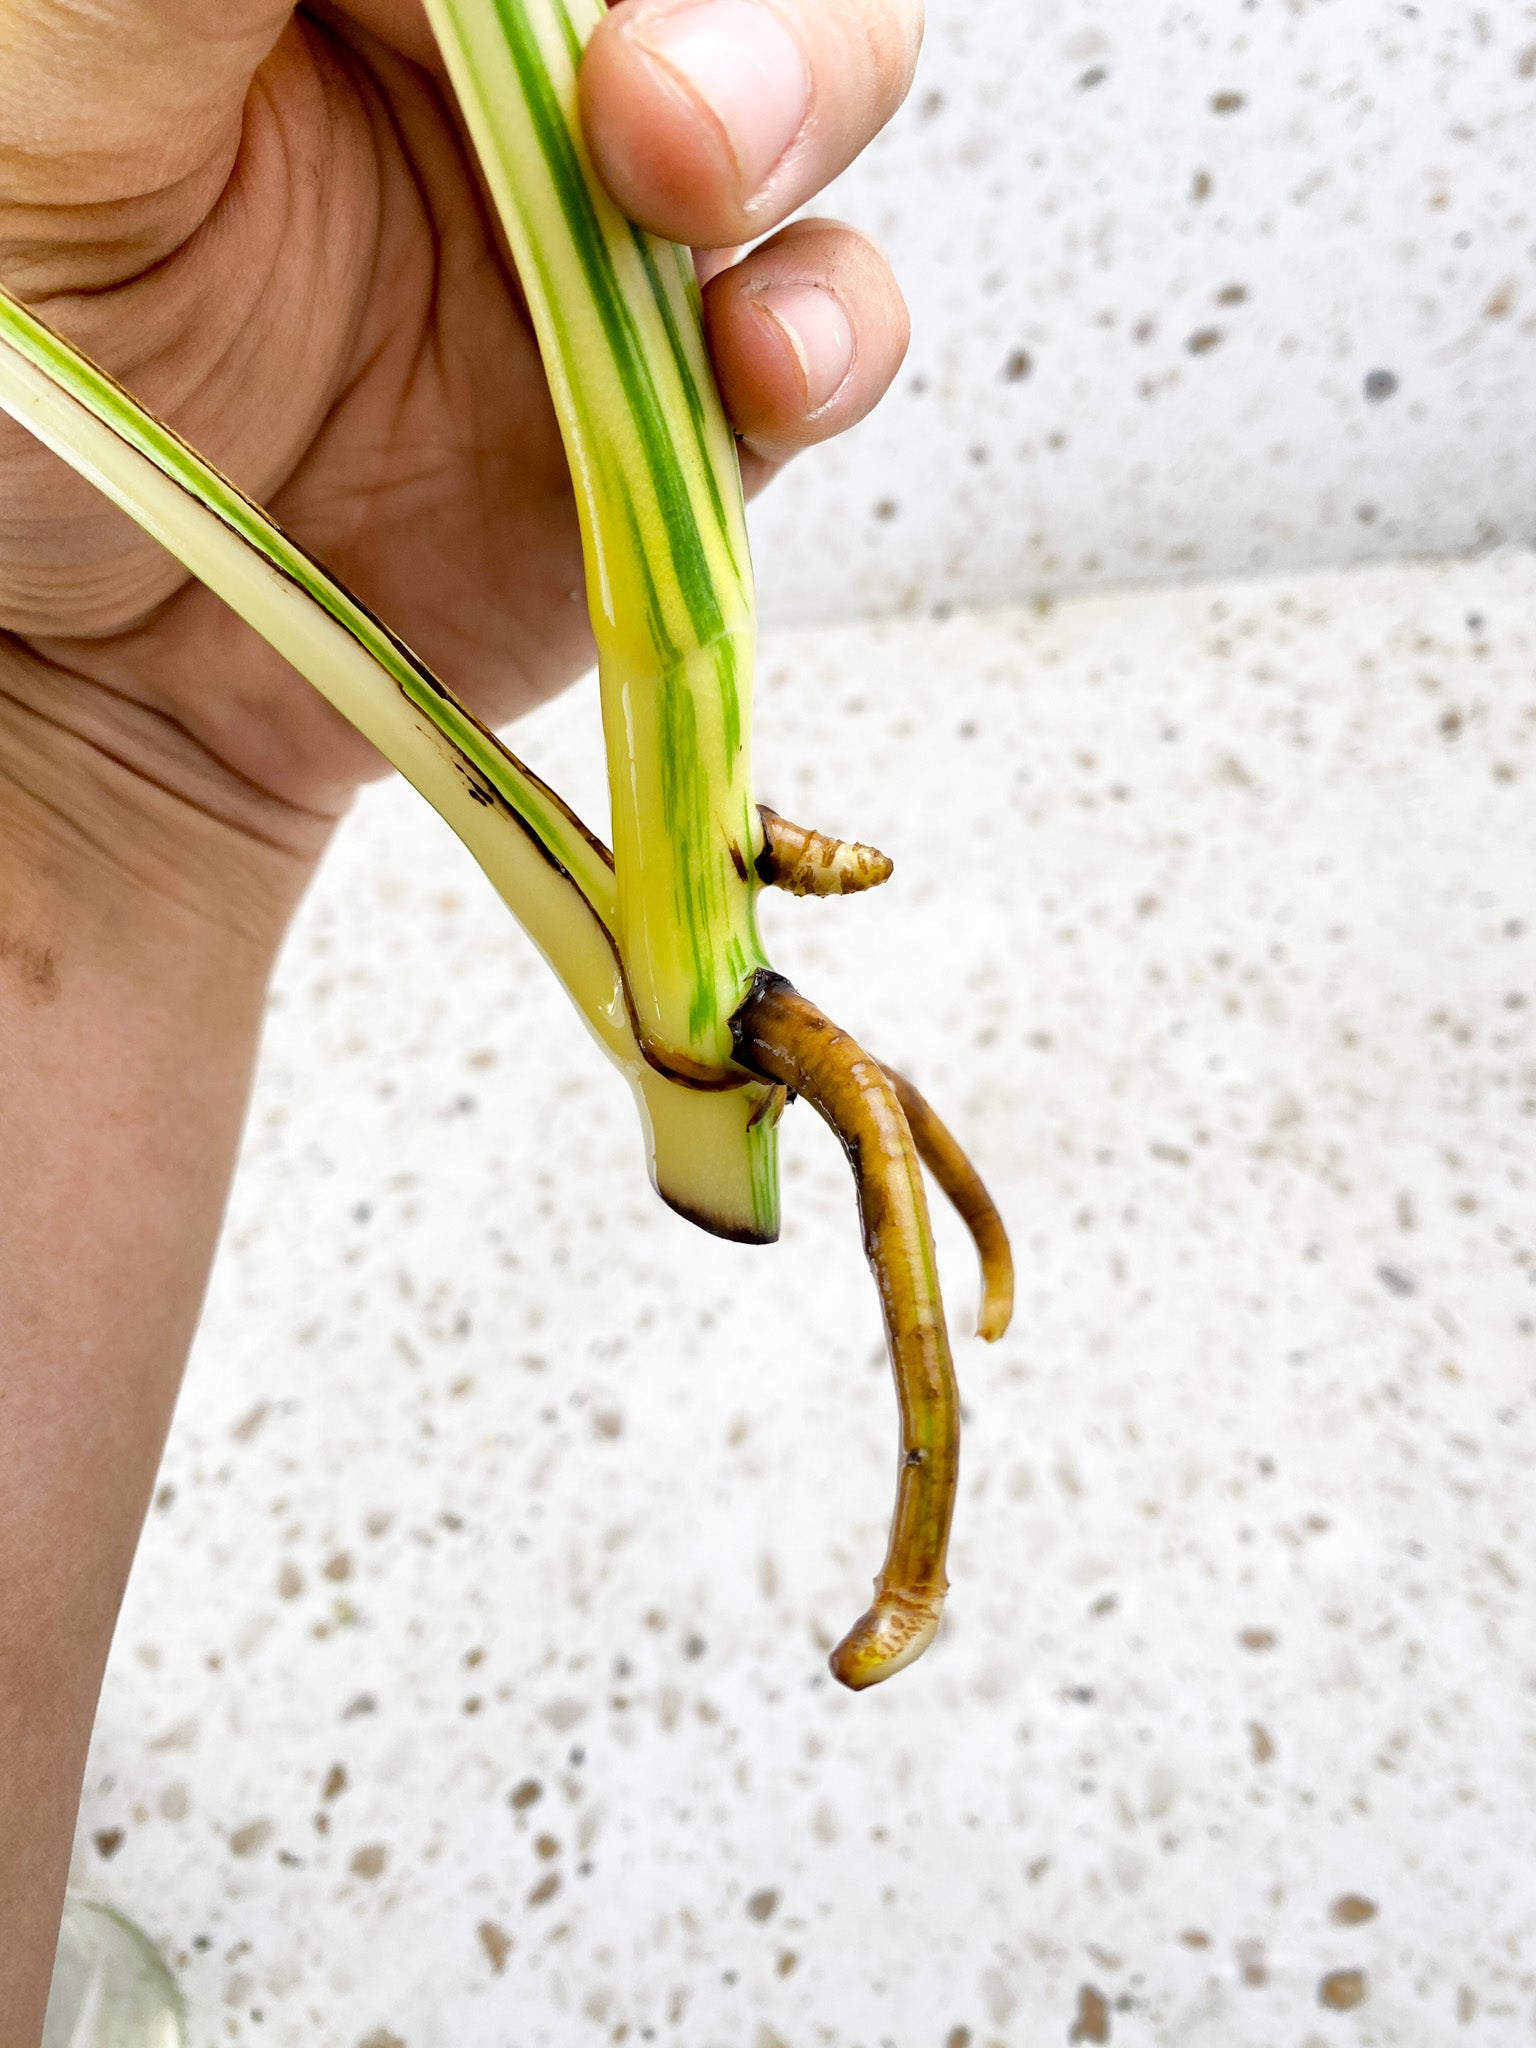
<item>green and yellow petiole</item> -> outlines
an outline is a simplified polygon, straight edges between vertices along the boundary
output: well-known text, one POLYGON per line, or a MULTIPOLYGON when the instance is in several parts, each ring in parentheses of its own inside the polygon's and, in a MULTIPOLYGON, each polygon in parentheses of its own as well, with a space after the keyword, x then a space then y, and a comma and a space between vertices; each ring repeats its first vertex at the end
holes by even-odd
POLYGON ((730 1067, 730 1019, 765 960, 754 913, 761 825, 752 797, 749 756, 755 607, 738 460, 704 348, 697 286, 687 252, 643 233, 622 215, 593 175, 576 107, 580 51, 602 11, 596 0, 427 0, 427 7, 519 270, 565 440, 581 520, 608 756, 620 938, 643 1038, 661 1065, 709 1079, 730 1067))

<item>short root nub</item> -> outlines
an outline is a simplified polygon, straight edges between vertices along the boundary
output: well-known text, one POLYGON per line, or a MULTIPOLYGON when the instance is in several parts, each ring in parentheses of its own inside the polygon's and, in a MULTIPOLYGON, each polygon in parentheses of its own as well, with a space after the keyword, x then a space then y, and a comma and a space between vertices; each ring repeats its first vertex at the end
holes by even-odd
POLYGON ((877 849, 857 842, 850 842, 794 824, 765 806, 759 807, 765 839, 756 863, 760 880, 796 895, 836 895, 858 893, 886 882, 893 871, 893 862, 877 849))

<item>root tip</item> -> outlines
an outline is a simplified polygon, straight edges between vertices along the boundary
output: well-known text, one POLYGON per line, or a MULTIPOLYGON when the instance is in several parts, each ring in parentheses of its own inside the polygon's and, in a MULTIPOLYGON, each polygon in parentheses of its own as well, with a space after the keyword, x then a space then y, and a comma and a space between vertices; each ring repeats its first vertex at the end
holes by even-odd
POLYGON ((850 1690, 861 1691, 885 1681, 921 1656, 935 1637, 941 1616, 944 1594, 940 1591, 926 1594, 882 1593, 831 1653, 828 1664, 833 1676, 850 1690))
POLYGON ((978 1318, 977 1335, 987 1343, 995 1343, 1005 1335, 1012 1321, 1013 1309, 1011 1288, 1006 1294, 984 1294, 978 1318))

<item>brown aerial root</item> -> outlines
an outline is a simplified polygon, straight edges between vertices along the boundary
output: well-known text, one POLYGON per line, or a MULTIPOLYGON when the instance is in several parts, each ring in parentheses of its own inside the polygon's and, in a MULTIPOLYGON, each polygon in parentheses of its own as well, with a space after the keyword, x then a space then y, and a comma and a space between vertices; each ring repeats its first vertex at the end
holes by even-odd
POLYGON ((958 1477, 959 1406, 919 1159, 896 1086, 880 1065, 780 976, 761 971, 732 1022, 737 1061, 748 1069, 807 1098, 838 1135, 854 1171, 866 1252, 880 1294, 899 1409, 902 1455, 887 1555, 875 1584, 875 1601, 834 1650, 828 1662, 835 1678, 855 1691, 878 1683, 918 1658, 936 1633, 947 1586, 945 1558, 958 1477))
POLYGON ((861 892, 887 881, 894 870, 892 861, 877 849, 855 842, 849 842, 789 822, 767 807, 758 806, 764 833, 763 848, 756 861, 757 876, 765 883, 798 895, 826 896, 861 892))
POLYGON ((1001 1215, 967 1154, 916 1087, 888 1066, 884 1071, 895 1089, 920 1156, 968 1228, 976 1248, 983 1286, 976 1333, 990 1344, 1003 1336, 1011 1323, 1014 1298, 1014 1274, 1011 1249, 1001 1215))

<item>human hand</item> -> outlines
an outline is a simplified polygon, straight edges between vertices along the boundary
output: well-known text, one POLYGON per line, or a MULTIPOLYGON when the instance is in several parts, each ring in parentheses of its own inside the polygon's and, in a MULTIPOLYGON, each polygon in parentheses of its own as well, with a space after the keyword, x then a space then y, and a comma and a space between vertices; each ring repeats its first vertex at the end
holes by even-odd
MULTIPOLYGON (((490 723, 558 688, 589 658, 574 500, 537 353, 417 0, 365 0, 294 10, 279 0, 108 0, 90 10, 39 0, 6 22, 0 78, 0 278, 234 478, 397 628, 490 723)), ((186 858, 175 801, 189 808, 201 858, 211 821, 310 861, 358 782, 382 769, 373 751, 216 600, 21 430, 0 421, 0 789, 57 822, 62 789, 85 830, 105 772, 115 831, 135 834, 134 776, 150 788, 142 871, 172 890, 186 858)), ((584 120, 597 165, 625 210, 659 233, 725 252, 774 228, 858 153, 905 96, 921 28, 915 0, 625 0, 596 32, 581 75, 584 120)), ((906 345, 906 313, 881 255, 849 228, 800 221, 743 257, 707 261, 710 347, 752 485, 791 453, 860 419, 890 382, 906 345)))

